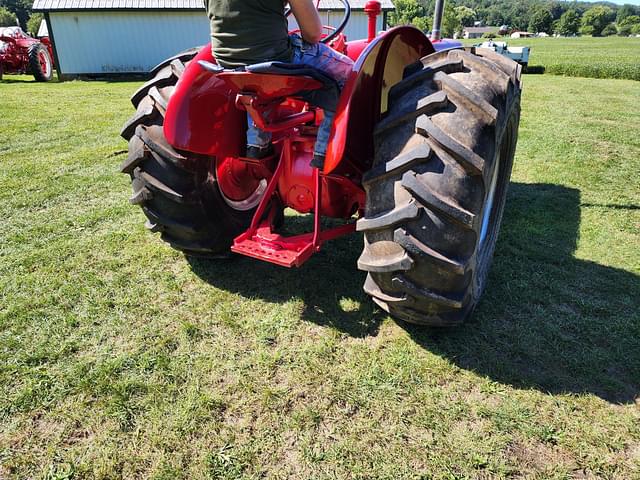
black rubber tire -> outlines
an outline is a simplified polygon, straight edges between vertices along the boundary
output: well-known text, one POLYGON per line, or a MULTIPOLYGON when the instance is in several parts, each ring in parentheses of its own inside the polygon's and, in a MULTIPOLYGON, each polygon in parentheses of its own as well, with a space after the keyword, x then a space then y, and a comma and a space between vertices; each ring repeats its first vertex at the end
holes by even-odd
POLYGON ((30 73, 31 72, 37 82, 47 82, 51 80, 53 75, 53 63, 48 50, 42 43, 34 43, 29 48, 28 52, 30 73), (41 54, 45 55, 49 64, 49 68, 48 72, 43 70, 42 65, 41 67, 39 56, 41 54))
POLYGON ((169 145, 164 136, 162 127, 167 104, 177 82, 184 70, 186 57, 174 59, 158 71, 154 79, 144 85, 131 97, 137 113, 124 124, 121 134, 129 143, 129 153, 120 170, 131 176, 133 192, 130 202, 140 206, 148 219, 146 227, 153 232, 161 232, 161 238, 175 248, 191 256, 217 257, 227 256, 233 239, 247 228, 255 210, 239 211, 230 207, 221 196, 216 179, 214 158, 177 151, 169 145))
POLYGON ((484 289, 501 222, 516 144, 520 112, 521 68, 518 64, 487 49, 451 50, 435 53, 406 68, 403 80, 392 88, 389 94, 388 110, 374 131, 375 157, 372 169, 365 174, 363 181, 367 196, 364 218, 358 221, 358 230, 364 232, 364 249, 357 266, 368 273, 364 289, 380 307, 395 317, 411 323, 440 327, 460 325, 470 316, 484 289), (497 176, 484 242, 479 240, 494 172, 497 176))

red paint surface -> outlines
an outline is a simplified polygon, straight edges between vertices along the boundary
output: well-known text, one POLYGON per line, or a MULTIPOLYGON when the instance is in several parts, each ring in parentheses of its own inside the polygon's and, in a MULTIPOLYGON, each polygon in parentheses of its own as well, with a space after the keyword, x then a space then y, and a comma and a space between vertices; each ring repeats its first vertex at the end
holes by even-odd
POLYGON ((226 72, 216 75, 199 66, 199 59, 215 63, 209 46, 205 46, 185 70, 169 102, 163 129, 168 142, 177 149, 217 158, 216 171, 220 186, 227 197, 237 201, 247 198, 264 178, 268 183, 268 188, 249 229, 234 241, 233 251, 286 266, 299 266, 328 239, 354 231, 351 224, 325 233, 320 231, 320 215, 347 219, 364 208, 365 194, 360 183, 363 172, 371 167, 373 156, 373 129, 381 117, 382 96, 396 82, 405 66, 434 51, 432 45, 423 33, 412 27, 399 27, 386 32, 371 42, 364 40, 346 43, 346 52, 355 62, 351 75, 342 93, 333 127, 323 174, 310 167, 315 137, 313 126, 300 124, 314 120, 317 127, 322 115, 321 110, 310 108, 311 112, 303 113, 308 107, 303 102, 289 98, 298 92, 319 87, 319 83, 307 77, 226 72), (303 213, 314 212, 314 232, 291 238, 286 238, 272 232, 268 221, 262 220, 268 204, 275 195, 282 204, 303 213), (273 137, 279 160, 256 162, 241 157, 246 141, 246 110, 250 110, 257 124, 274 133, 273 137), (267 122, 262 114, 270 108, 274 113, 267 122))
POLYGON ((373 157, 373 131, 375 124, 381 119, 381 92, 389 74, 385 69, 388 59, 392 59, 400 65, 409 65, 424 56, 434 52, 433 46, 422 32, 414 27, 402 26, 390 30, 379 36, 372 42, 363 47, 363 41, 351 42, 347 45, 349 57, 361 51, 354 65, 352 73, 342 93, 331 134, 324 172, 329 173, 335 171, 345 157, 362 171, 369 170, 373 157))
POLYGON ((376 37, 377 23, 377 18, 380 14, 382 10, 381 3, 377 0, 369 0, 365 5, 364 10, 368 17, 368 36, 367 41, 370 42, 376 37))
POLYGON ((293 96, 302 91, 314 90, 323 86, 320 82, 311 78, 303 76, 292 76, 265 74, 242 72, 224 72, 216 76, 225 81, 234 92, 253 93, 257 95, 260 101, 266 102, 275 99, 293 96))
POLYGON ((235 96, 226 82, 212 75, 198 64, 199 59, 216 63, 211 52, 211 48, 208 44, 198 54, 185 70, 178 83, 168 105, 164 125, 164 133, 168 142, 177 149, 210 156, 229 157, 238 157, 244 148, 246 123, 245 113, 235 107, 235 96))
MULTIPOLYGON (((41 39, 36 39, 29 36, 20 29, 9 35, 0 35, 0 41, 6 43, 3 49, 0 53, 0 64, 4 73, 30 73, 28 52, 30 47, 37 43, 42 43, 48 51, 51 62, 51 68, 55 68, 54 61, 54 57, 51 43, 48 37, 44 37, 41 39)), ((42 58, 38 61, 46 68, 46 61, 42 58)))

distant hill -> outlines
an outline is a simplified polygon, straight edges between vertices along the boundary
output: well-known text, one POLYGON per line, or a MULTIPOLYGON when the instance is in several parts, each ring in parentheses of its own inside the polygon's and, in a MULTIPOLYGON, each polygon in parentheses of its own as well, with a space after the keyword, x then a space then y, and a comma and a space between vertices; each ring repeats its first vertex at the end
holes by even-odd
MULTIPOLYGON (((614 3, 605 1, 601 2, 534 0, 533 0, 446 0, 447 8, 465 6, 474 10, 476 14, 475 21, 481 21, 485 25, 499 26, 507 25, 512 28, 526 30, 529 25, 533 13, 541 7, 549 11, 554 21, 559 19, 564 12, 570 9, 575 9, 580 16, 587 10, 599 5, 606 6, 615 11, 623 7, 614 3)), ((422 6, 427 16, 432 16, 436 0, 399 0, 395 2, 401 10, 404 4, 415 2, 422 6)), ((639 6, 630 8, 640 10, 639 6)))

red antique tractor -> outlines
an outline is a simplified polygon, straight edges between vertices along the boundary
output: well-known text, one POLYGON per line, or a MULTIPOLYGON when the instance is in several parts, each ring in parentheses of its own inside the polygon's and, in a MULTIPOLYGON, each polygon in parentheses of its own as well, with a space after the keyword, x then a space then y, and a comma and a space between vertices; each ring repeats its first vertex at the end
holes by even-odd
POLYGON ((51 80, 54 67, 52 45, 47 37, 40 39, 35 39, 24 33, 19 26, 0 28, 0 80, 2 80, 3 73, 9 73, 20 74, 29 73, 33 75, 36 81, 43 82, 51 80))
POLYGON ((470 315, 484 289, 502 217, 517 139, 520 112, 521 66, 487 49, 465 49, 455 43, 438 40, 440 9, 436 13, 433 42, 413 26, 400 26, 375 35, 376 16, 380 13, 380 2, 369 0, 365 10, 370 18, 368 39, 347 41, 343 33, 351 8, 346 0, 344 21, 322 40, 356 61, 350 77, 340 96, 323 170, 309 166, 322 110, 309 101, 310 95, 332 89, 329 81, 309 69, 299 71, 286 64, 264 64, 231 71, 217 66, 209 46, 180 54, 155 68, 154 77, 131 97, 137 113, 126 123, 121 133, 129 142, 129 154, 121 170, 132 177, 132 203, 140 206, 148 219, 146 227, 185 255, 220 257, 233 252, 287 267, 299 267, 328 240, 357 231, 364 233, 364 248, 357 267, 368 273, 363 288, 379 306, 397 318, 422 325, 441 326, 459 325, 470 315), (247 110, 260 128, 273 133, 276 155, 259 161, 244 157, 247 110), (287 236, 282 233, 285 207, 313 216, 313 229, 309 233, 287 236), (322 229, 321 217, 343 219, 331 228, 322 229))

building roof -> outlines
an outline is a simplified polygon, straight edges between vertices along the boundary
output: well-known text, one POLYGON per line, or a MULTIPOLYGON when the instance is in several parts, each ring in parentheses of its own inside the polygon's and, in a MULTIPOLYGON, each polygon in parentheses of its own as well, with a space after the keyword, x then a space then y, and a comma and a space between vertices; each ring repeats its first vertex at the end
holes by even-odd
MULTIPOLYGON (((204 10, 204 4, 203 0, 35 0, 33 6, 33 11, 80 11, 103 10, 204 10)), ((343 9, 343 3, 339 0, 320 0, 319 10, 339 10, 343 9)), ((367 0, 349 0, 353 10, 363 10, 367 0)), ((395 7, 391 0, 380 0, 383 10, 394 10, 395 7)))
POLYGON ((495 26, 488 26, 486 27, 466 27, 464 28, 464 32, 473 33, 488 33, 496 31, 500 30, 499 29, 499 27, 495 26))

